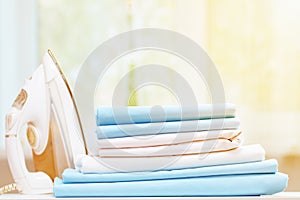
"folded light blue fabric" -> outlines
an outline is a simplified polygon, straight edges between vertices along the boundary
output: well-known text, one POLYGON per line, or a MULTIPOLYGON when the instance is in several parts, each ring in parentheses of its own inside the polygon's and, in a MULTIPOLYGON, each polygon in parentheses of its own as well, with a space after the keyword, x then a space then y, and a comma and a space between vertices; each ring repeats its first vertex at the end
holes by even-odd
POLYGON ((208 176, 227 175, 250 174, 262 174, 273 173, 277 172, 278 165, 276 159, 266 160, 266 161, 238 164, 216 166, 196 168, 189 169, 173 170, 157 171, 153 172, 119 173, 97 174, 98 173, 90 174, 84 174, 74 169, 66 169, 62 175, 64 183, 92 183, 99 182, 97 183, 108 182, 115 182, 132 181, 155 180, 169 179, 188 178, 203 177, 208 176))
POLYGON ((213 119, 201 120, 187 121, 165 122, 148 123, 138 124, 125 124, 121 125, 99 126, 97 128, 97 135, 98 139, 111 138, 116 138, 132 136, 148 135, 168 133, 184 132, 195 131, 220 130, 229 129, 238 129, 240 124, 239 120, 236 118, 225 118, 220 119, 213 119))
POLYGON ((100 107, 97 109, 97 113, 96 117, 98 126, 107 125, 124 124, 143 123, 174 121, 194 120, 205 119, 218 118, 235 117, 235 104, 202 104, 204 105, 194 106, 140 106, 118 107, 100 107))
POLYGON ((195 178, 173 179, 166 180, 146 181, 123 182, 107 183, 88 183, 68 184, 64 184, 61 179, 56 178, 54 184, 54 195, 57 197, 163 197, 167 196, 171 197, 178 196, 182 197, 191 196, 230 196, 253 195, 270 195, 282 191, 286 188, 288 179, 287 175, 280 173, 274 174, 232 175, 222 176, 218 176, 195 178))

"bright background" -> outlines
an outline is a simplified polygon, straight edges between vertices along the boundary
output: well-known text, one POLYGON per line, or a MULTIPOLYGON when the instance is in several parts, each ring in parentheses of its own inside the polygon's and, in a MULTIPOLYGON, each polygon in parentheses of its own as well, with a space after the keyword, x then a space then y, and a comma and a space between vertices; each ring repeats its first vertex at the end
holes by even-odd
MULTIPOLYGON (((139 0, 79 0, 75 1, 67 0, 29 0, 25 2, 20 0, 0 1, 0 90, 1 142, 0 185, 10 182, 11 178, 8 172, 4 148, 4 131, 5 114, 19 91, 24 79, 30 75, 37 66, 42 56, 47 49, 52 49, 68 78, 73 85, 80 67, 91 51, 107 39, 122 32, 145 27, 170 29, 186 35, 203 47, 214 62, 223 80, 227 101, 236 104, 239 117, 241 121, 241 127, 246 136, 246 143, 261 143, 267 151, 267 156, 278 159, 281 171, 290 175, 288 191, 300 190, 300 81, 300 1, 296 0, 139 0)), ((210 100, 201 80, 194 76, 188 65, 174 56, 164 53, 152 51, 134 53, 122 58, 112 66, 95 96, 96 106, 110 104, 113 88, 123 74, 137 66, 153 63, 166 65, 176 70, 189 80, 200 103, 206 103, 210 100)), ((165 90, 157 86, 149 86, 140 90, 128 101, 123 104, 137 105, 176 104, 176 98, 165 90)), ((134 87, 134 72, 124 87, 124 92, 130 93, 134 87)), ((170 78, 172 74, 166 74, 166 78, 170 78)))

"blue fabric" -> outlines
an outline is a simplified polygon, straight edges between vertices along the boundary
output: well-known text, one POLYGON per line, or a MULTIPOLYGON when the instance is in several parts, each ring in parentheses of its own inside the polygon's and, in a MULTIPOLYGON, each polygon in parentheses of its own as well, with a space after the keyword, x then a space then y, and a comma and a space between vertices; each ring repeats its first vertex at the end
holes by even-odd
POLYGON ((113 182, 130 181, 153 180, 184 178, 202 177, 206 176, 227 175, 250 174, 254 174, 273 173, 277 172, 278 165, 276 160, 272 159, 267 161, 248 163, 217 166, 205 167, 188 169, 174 170, 158 171, 152 172, 120 173, 98 174, 84 174, 79 172, 74 169, 66 169, 62 175, 64 183, 81 183, 90 182, 88 183, 97 182, 113 182))
POLYGON ((235 106, 232 104, 205 104, 197 106, 185 106, 181 107, 177 106, 141 106, 119 107, 100 107, 97 109, 97 113, 96 117, 98 126, 107 125, 123 124, 142 123, 160 122, 173 121, 194 120, 215 118, 234 117, 235 113, 235 106))
POLYGON ((270 195, 282 191, 286 188, 288 179, 287 175, 280 173, 274 174, 267 174, 237 175, 217 176, 194 178, 172 179, 165 180, 147 181, 122 182, 108 183, 93 183, 63 184, 62 180, 58 178, 55 179, 54 186, 54 195, 57 197, 148 197, 181 196, 181 197, 188 196, 230 196, 253 195, 270 195))
POLYGON ((98 139, 111 138, 116 138, 132 136, 149 135, 156 134, 171 133, 182 132, 197 131, 218 130, 231 129, 235 129, 239 128, 239 120, 235 118, 227 118, 223 119, 200 120, 188 121, 164 122, 149 123, 139 124, 125 124, 121 125, 99 126, 97 128, 97 135, 98 139))

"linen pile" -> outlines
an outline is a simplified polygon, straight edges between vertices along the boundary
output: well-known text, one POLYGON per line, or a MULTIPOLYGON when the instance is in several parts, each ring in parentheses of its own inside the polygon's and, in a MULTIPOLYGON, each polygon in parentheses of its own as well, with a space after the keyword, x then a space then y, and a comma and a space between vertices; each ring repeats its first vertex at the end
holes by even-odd
POLYGON ((56 197, 147 197, 180 196, 218 196, 263 195, 272 194, 285 190, 287 183, 287 175, 278 172, 278 165, 275 159, 265 160, 265 151, 259 144, 249 145, 243 145, 243 132, 239 129, 240 123, 235 116, 235 106, 231 104, 208 104, 196 106, 161 106, 149 107, 145 106, 127 107, 102 107, 97 109, 96 119, 98 127, 96 132, 99 151, 99 156, 79 155, 76 161, 76 169, 65 169, 61 179, 55 178, 54 193, 56 197))

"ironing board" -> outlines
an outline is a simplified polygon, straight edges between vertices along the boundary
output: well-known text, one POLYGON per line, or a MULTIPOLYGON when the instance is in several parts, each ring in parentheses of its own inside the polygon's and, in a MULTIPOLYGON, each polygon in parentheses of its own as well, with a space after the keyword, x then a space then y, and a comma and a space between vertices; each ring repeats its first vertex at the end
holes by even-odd
POLYGON ((300 192, 283 192, 273 195, 259 196, 255 196, 227 197, 186 197, 182 198, 178 197, 159 197, 129 198, 56 198, 52 195, 51 194, 47 195, 33 195, 11 194, 6 194, 1 196, 0 195, 1 199, 12 200, 18 199, 27 200, 42 200, 46 199, 53 200, 57 199, 64 200, 79 200, 83 199, 102 200, 132 200, 130 199, 139 200, 179 200, 183 199, 192 200, 219 200, 224 199, 245 200, 257 200, 255 199, 272 200, 274 199, 279 200, 293 200, 300 199, 300 192))

